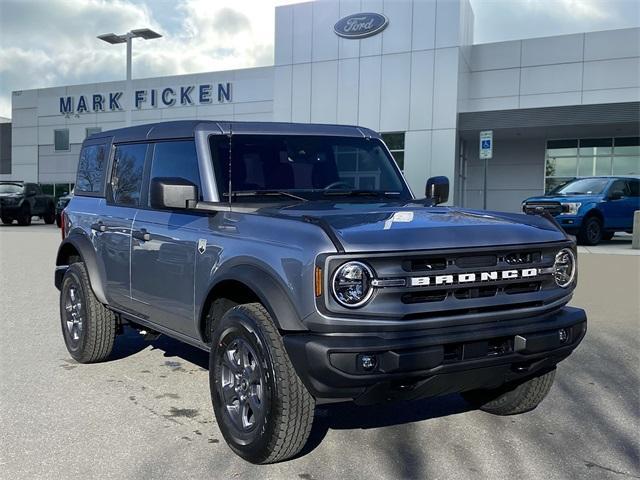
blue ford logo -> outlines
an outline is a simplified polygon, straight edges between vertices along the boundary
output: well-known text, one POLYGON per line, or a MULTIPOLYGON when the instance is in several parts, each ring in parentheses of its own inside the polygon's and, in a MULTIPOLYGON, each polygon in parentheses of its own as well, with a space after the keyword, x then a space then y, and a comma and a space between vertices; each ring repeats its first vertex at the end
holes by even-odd
POLYGON ((356 39, 368 37, 376 34, 385 29, 388 24, 388 20, 384 15, 376 13, 360 13, 350 15, 339 20, 334 26, 334 30, 337 35, 346 38, 356 39))

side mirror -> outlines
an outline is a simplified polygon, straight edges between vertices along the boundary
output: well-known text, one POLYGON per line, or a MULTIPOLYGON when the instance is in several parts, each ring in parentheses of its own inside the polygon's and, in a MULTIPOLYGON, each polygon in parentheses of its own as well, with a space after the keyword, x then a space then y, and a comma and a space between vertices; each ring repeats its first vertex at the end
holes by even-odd
POLYGON ((164 177, 160 178, 152 178, 150 186, 150 203, 152 208, 163 209, 187 209, 189 201, 196 201, 198 198, 198 190, 197 186, 185 179, 176 177, 164 177))
POLYGON ((611 191, 609 195, 608 196, 608 200, 616 200, 620 199, 624 197, 624 192, 620 190, 614 190, 616 191, 611 191))
POLYGON ((426 185, 425 194, 426 197, 432 200, 433 204, 436 205, 447 202, 449 195, 449 179, 445 176, 437 176, 429 178, 426 185))

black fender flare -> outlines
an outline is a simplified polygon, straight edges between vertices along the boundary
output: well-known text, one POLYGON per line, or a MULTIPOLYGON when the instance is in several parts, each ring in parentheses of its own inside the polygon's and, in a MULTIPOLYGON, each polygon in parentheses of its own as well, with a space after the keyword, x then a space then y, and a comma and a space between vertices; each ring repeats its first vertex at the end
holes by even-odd
POLYGON ((62 269, 62 276, 68 266, 67 257, 70 246, 77 251, 85 265, 88 272, 92 290, 98 300, 104 304, 108 304, 105 292, 103 279, 105 278, 104 266, 98 260, 94 246, 90 239, 83 233, 79 233, 71 232, 67 238, 60 244, 56 259, 56 287, 60 288, 61 278, 58 280, 59 273, 62 269))
MULTIPOLYGON (((278 281, 269 273, 263 269, 256 266, 245 264, 235 264, 214 277, 214 281, 210 287, 205 298, 209 298, 212 291, 223 282, 230 280, 241 282, 254 292, 275 322, 278 329, 284 331, 304 331, 308 330, 301 321, 301 317, 290 298, 278 281)), ((200 307, 200 318, 203 319, 204 300, 200 307)))

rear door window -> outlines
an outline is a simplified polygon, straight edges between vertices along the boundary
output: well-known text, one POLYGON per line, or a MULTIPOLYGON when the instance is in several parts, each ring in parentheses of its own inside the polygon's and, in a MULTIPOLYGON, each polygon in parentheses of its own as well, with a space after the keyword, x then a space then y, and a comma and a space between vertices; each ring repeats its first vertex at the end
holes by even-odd
POLYGON ((82 148, 79 161, 76 180, 76 187, 75 192, 80 195, 85 194, 98 194, 102 192, 104 187, 104 181, 108 158, 107 147, 104 143, 97 145, 89 145, 82 148))
POLYGON ((611 194, 615 192, 623 194, 621 195, 623 196, 629 196, 630 193, 629 190, 627 182, 624 180, 616 180, 611 186, 609 190, 610 195, 611 194))
POLYGON ((127 144, 117 146, 115 151, 111 179, 110 183, 111 187, 111 200, 118 205, 132 207, 139 207, 140 201, 144 171, 144 167, 147 148, 147 144, 127 144))

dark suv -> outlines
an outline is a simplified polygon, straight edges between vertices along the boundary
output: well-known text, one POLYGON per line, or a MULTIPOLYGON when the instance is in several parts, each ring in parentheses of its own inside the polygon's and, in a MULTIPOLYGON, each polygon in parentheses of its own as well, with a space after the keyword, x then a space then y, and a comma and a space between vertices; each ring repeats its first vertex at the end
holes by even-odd
POLYGON ((55 208, 53 196, 44 194, 38 185, 34 183, 10 181, 0 181, 0 218, 3 224, 10 224, 16 219, 19 225, 30 225, 33 216, 37 216, 43 219, 46 224, 53 224, 55 220, 55 208))
POLYGON ((210 386, 216 420, 225 440, 238 455, 254 463, 276 462, 296 455, 308 439, 317 402, 353 401, 364 404, 461 392, 471 404, 497 415, 519 414, 535 408, 552 387, 556 365, 576 348, 586 333, 585 311, 568 306, 577 280, 576 246, 549 216, 470 211, 446 206, 449 184, 443 176, 428 180, 425 199, 415 199, 379 134, 365 128, 327 125, 185 121, 133 127, 94 135, 82 146, 74 195, 63 213, 63 240, 56 259, 55 283, 59 290, 62 331, 69 352, 79 363, 106 360, 124 324, 151 334, 162 333, 210 352, 210 386))

